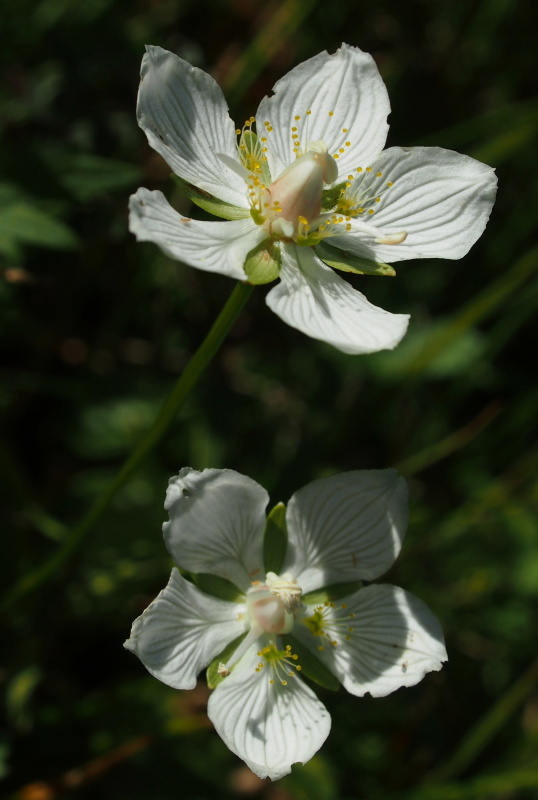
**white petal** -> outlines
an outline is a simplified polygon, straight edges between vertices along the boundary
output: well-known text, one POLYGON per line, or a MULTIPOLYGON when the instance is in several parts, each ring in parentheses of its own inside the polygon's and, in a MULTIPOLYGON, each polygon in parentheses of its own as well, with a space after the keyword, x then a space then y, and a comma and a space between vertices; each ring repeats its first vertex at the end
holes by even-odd
POLYGON ((406 332, 409 316, 392 314, 370 304, 364 296, 319 260, 310 248, 288 244, 281 247, 282 257, 281 282, 268 293, 265 303, 285 322, 312 337, 327 342, 345 353, 360 354, 395 348, 406 332))
POLYGON ((394 562, 400 551, 408 522, 407 488, 404 480, 393 469, 383 470, 363 470, 344 473, 314 481, 294 494, 289 502, 286 515, 288 530, 288 552, 283 570, 291 573, 305 592, 335 583, 341 583, 359 580, 372 580, 383 574, 394 562))
MULTIPOLYGON (((342 627, 336 627, 328 621, 326 629, 330 636, 314 636, 305 625, 296 624, 294 632, 338 678, 350 693, 360 696, 369 693, 375 697, 385 696, 401 687, 416 685, 428 672, 440 670, 447 657, 442 630, 438 620, 421 600, 400 588, 389 585, 372 585, 336 602, 334 608, 327 609, 332 619, 346 620, 342 627), (331 636, 338 644, 330 645, 331 636)), ((304 615, 315 612, 313 606, 304 615)))
POLYGON ((257 246, 267 235, 249 218, 223 222, 201 221, 184 217, 174 210, 160 191, 150 191, 141 187, 130 199, 129 229, 141 241, 149 241, 157 244, 164 253, 170 257, 202 270, 219 273, 241 280, 247 277, 243 268, 247 254, 257 246))
POLYGON ((274 95, 263 99, 256 114, 258 135, 265 131, 264 123, 269 122, 273 130, 267 133, 268 159, 273 179, 288 165, 294 161, 292 127, 296 127, 302 147, 315 140, 323 140, 332 154, 339 153, 338 166, 340 181, 353 168, 367 165, 377 157, 383 148, 388 131, 387 116, 390 111, 389 99, 383 82, 373 58, 359 49, 345 44, 334 54, 330 55, 325 51, 297 66, 274 85, 274 95), (344 153, 338 152, 342 146, 344 153), (348 140, 351 146, 344 145, 348 140))
POLYGON ((263 579, 262 540, 265 524, 265 509, 269 499, 266 491, 254 481, 232 470, 205 469, 201 473, 186 467, 175 477, 170 479, 164 506, 169 513, 169 522, 163 526, 165 542, 172 558, 181 567, 192 572, 212 573, 230 580, 243 590, 249 588, 252 580, 263 579))
POLYGON ((244 631, 245 623, 238 620, 238 614, 245 610, 244 606, 215 599, 204 594, 181 576, 178 570, 174 568, 167 586, 133 624, 130 637, 123 645, 137 655, 151 674, 166 684, 177 689, 190 689, 195 686, 197 676, 226 645, 244 631))
POLYGON ((330 717, 326 709, 313 692, 297 675, 289 678, 285 687, 277 679, 272 686, 269 682, 270 675, 265 668, 256 673, 256 666, 260 659, 256 644, 240 661, 230 675, 221 682, 210 697, 208 705, 208 715, 225 744, 244 761, 252 771, 262 778, 269 777, 275 781, 290 772, 292 764, 299 762, 304 764, 319 750, 330 732, 330 717))
POLYGON ((408 236, 402 244, 390 245, 376 244, 374 237, 365 236, 361 231, 332 238, 330 243, 348 251, 374 260, 394 262, 407 259, 433 257, 456 259, 463 257, 484 231, 495 199, 497 180, 492 168, 470 157, 443 148, 425 147, 403 148, 396 147, 386 150, 376 162, 373 172, 381 172, 383 177, 372 179, 370 194, 382 197, 372 216, 372 222, 387 234, 406 231, 408 236), (387 182, 394 184, 387 188, 387 182))
POLYGON ((245 183, 218 158, 217 153, 223 153, 238 160, 235 127, 228 114, 228 107, 221 90, 212 77, 170 52, 155 46, 148 46, 142 62, 137 111, 139 125, 144 130, 151 146, 161 155, 178 176, 222 200, 241 207, 247 207, 245 183))

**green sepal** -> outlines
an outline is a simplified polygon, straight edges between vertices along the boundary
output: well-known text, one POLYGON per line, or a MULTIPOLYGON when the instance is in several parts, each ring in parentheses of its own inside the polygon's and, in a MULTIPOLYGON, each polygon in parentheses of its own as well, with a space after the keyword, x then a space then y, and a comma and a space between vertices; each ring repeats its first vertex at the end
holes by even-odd
POLYGON ((237 637, 225 647, 221 653, 212 660, 207 669, 206 674, 207 683, 209 688, 214 689, 223 680, 224 676, 218 673, 218 669, 219 663, 226 663, 231 657, 248 632, 244 632, 237 637))
POLYGON ((349 596, 362 588, 362 581, 356 581, 347 583, 333 584, 308 593, 302 596, 302 602, 308 605, 320 605, 327 601, 331 602, 349 596))
POLYGON ((207 192, 183 180, 175 175, 171 175, 174 181, 193 203, 200 207, 204 210, 216 216, 229 220, 236 220, 246 218, 250 216, 250 210, 247 208, 241 208, 220 200, 207 192))
POLYGON ((323 241, 316 246, 315 251, 319 258, 328 265, 336 269, 357 274, 366 274, 384 276, 395 276, 396 272, 391 265, 366 259, 346 252, 330 245, 323 241))
POLYGON ((263 543, 263 555, 265 572, 274 572, 278 574, 281 570, 284 563, 287 549, 288 537, 286 521, 286 507, 284 503, 278 503, 270 512, 267 517, 263 543))
POLYGON ((346 182, 342 182, 336 186, 325 190, 322 193, 322 201, 321 208, 322 212, 327 212, 333 210, 337 204, 341 194, 346 185, 346 182))
POLYGON ((191 574, 192 581, 201 591, 218 599, 230 602, 244 602, 244 593, 231 582, 224 578, 216 575, 205 573, 191 574))
POLYGON ((280 243, 267 239, 250 252, 247 256, 244 266, 244 270, 248 278, 249 283, 256 285, 266 284, 278 278, 280 272, 281 258, 280 243))
POLYGON ((301 674, 323 687, 332 691, 337 691, 340 687, 340 682, 332 672, 305 646, 300 643, 295 637, 290 634, 286 634, 281 637, 285 645, 291 645, 293 653, 298 655, 299 657, 296 663, 301 666, 301 674))

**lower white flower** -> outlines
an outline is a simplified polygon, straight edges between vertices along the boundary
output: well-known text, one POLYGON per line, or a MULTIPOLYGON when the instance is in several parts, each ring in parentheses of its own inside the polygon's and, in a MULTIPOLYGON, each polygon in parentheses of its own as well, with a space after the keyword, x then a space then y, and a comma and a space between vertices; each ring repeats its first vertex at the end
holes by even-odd
POLYGON ((194 688, 199 671, 208 666, 208 683, 214 690, 208 702, 208 715, 225 743, 259 776, 277 779, 290 772, 292 763, 308 761, 322 745, 330 730, 330 715, 302 676, 334 690, 341 683, 351 694, 383 696, 401 687, 417 684, 428 671, 439 670, 447 657, 439 622, 419 599, 397 587, 382 584, 361 587, 360 580, 371 581, 384 573, 398 556, 407 524, 407 495, 404 481, 392 470, 351 472, 315 481, 293 495, 287 507, 279 503, 266 518, 267 492, 252 480, 231 470, 184 470, 170 480, 165 506, 170 515, 163 534, 171 556, 189 578, 174 569, 167 587, 134 623, 126 647, 137 654, 151 674, 178 690, 194 688))

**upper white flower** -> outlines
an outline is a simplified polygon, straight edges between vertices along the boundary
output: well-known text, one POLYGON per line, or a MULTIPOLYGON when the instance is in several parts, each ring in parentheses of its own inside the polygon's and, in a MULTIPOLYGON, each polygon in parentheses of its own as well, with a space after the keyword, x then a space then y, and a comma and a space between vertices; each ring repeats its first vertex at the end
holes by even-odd
POLYGON ((154 242, 171 257, 196 267, 256 283, 266 283, 280 277, 280 283, 267 294, 266 303, 288 324, 347 353, 367 353, 396 346, 406 331, 409 316, 391 314, 370 304, 363 295, 338 276, 329 266, 350 272, 392 275, 395 271, 384 262, 427 257, 461 258, 483 232, 495 198, 496 179, 491 168, 469 157, 442 148, 390 148, 384 151, 390 107, 387 93, 372 56, 345 44, 334 55, 323 52, 299 65, 276 83, 272 95, 263 99, 256 113, 236 132, 221 90, 210 76, 160 47, 149 46, 143 59, 138 104, 138 120, 151 146, 165 158, 193 202, 230 222, 197 221, 178 214, 160 192, 142 188, 131 198, 130 230, 141 240, 154 242))
POLYGON ((163 527, 166 545, 172 558, 190 577, 189 581, 174 568, 168 585, 134 623, 126 647, 137 654, 151 674, 178 690, 194 688, 198 673, 209 664, 208 683, 213 689, 207 712, 221 738, 258 776, 276 779, 290 772, 292 763, 308 761, 325 741, 330 729, 329 713, 300 675, 304 675, 332 689, 340 682, 353 695, 384 696, 402 686, 416 685, 428 671, 440 669, 446 655, 441 628, 435 617, 419 599, 395 586, 379 584, 361 588, 357 581, 377 579, 392 565, 400 550, 407 523, 407 495, 404 481, 392 470, 351 472, 315 481, 293 495, 287 508, 279 503, 266 518, 267 492, 254 481, 234 471, 210 469, 199 472, 186 468, 170 481, 165 504, 170 519, 163 527))

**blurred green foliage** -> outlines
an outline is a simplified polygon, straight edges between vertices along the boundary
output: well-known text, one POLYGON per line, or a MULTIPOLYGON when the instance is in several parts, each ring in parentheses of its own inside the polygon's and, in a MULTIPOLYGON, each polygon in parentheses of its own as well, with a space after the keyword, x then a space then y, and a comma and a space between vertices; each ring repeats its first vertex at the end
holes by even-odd
POLYGON ((480 243, 462 261, 423 261, 399 265, 397 278, 349 277, 373 302, 392 311, 413 314, 408 336, 398 350, 369 357, 347 357, 286 327, 264 306, 264 287, 256 289, 232 334, 160 446, 119 493, 112 507, 55 578, 3 614, 5 714, 0 764, 7 796, 26 800, 56 798, 234 798, 257 795, 272 800, 359 800, 363 798, 535 798, 538 790, 538 704, 535 639, 538 579, 536 407, 532 325, 538 306, 538 253, 532 240, 538 204, 538 99, 536 49, 537 9, 532 0, 407 0, 332 4, 302 0, 214 0, 202 5, 191 0, 21 0, 0 5, 3 64, 0 99, 0 306, 2 313, 2 443, 0 452, 7 527, 0 564, 5 589, 43 564, 112 478, 146 428, 231 291, 231 281, 173 264, 151 245, 138 245, 126 231, 126 196, 139 185, 162 189, 183 209, 187 209, 163 162, 149 148, 135 121, 137 78, 144 42, 163 45, 211 72, 227 90, 235 120, 247 119, 281 73, 323 49, 334 50, 343 40, 372 52, 388 85, 393 109, 389 144, 432 144, 459 149, 498 167, 500 191, 491 221, 480 243), (320 754, 274 786, 260 782, 226 749, 205 718, 206 687, 180 694, 158 683, 121 647, 132 621, 165 584, 170 566, 160 535, 166 481, 184 465, 237 468, 266 486, 275 504, 315 477, 347 469, 400 466, 411 482, 411 519, 407 543, 388 579, 427 600, 445 626, 450 660, 442 672, 384 699, 351 699, 343 692, 320 692, 333 717, 333 731, 320 754))

